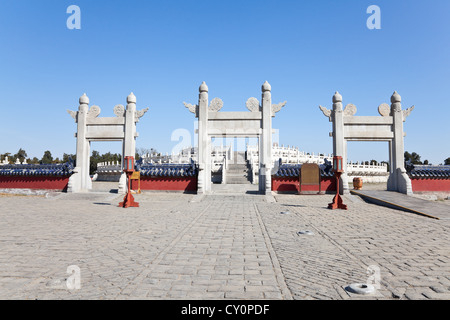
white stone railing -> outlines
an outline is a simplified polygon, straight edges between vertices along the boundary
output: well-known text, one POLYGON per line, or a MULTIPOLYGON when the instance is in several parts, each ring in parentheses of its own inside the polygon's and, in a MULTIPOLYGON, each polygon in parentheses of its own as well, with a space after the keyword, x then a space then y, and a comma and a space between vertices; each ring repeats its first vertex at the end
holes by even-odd
POLYGON ((291 164, 312 163, 323 164, 325 159, 331 160, 333 156, 332 154, 327 154, 329 155, 318 153, 319 154, 311 153, 307 153, 299 150, 298 147, 284 146, 274 146, 272 150, 272 157, 276 162, 281 158, 283 163, 287 164, 291 164))
POLYGON ((388 170, 387 169, 387 164, 375 165, 358 164, 348 163, 347 166, 347 175, 350 176, 388 176, 389 174, 388 170))
POLYGON ((118 161, 114 162, 114 161, 112 162, 101 162, 97 163, 97 172, 120 172, 122 171, 120 162, 118 161))
MULTIPOLYGON (((19 159, 20 158, 17 158, 14 164, 19 165, 21 164, 24 165, 28 164, 27 160, 25 158, 24 161, 21 163, 19 159)), ((6 155, 5 158, 3 161, 0 161, 0 165, 7 165, 11 164, 9 163, 9 159, 6 155)))
POLYGON ((8 156, 5 156, 5 159, 2 161, 0 161, 0 165, 8 165, 9 163, 9 161, 8 156))
POLYGON ((93 178, 91 179, 94 181, 111 181, 118 182, 123 172, 121 163, 118 161, 114 161, 110 162, 103 162, 97 163, 97 169, 93 178))
MULTIPOLYGON (((332 160, 333 156, 332 154, 317 154, 311 153, 311 154, 301 151, 296 147, 286 146, 274 146, 272 149, 272 158, 274 162, 278 162, 282 158, 282 163, 287 164, 315 163, 322 164, 324 163, 325 159, 332 160)), ((257 162, 258 152, 258 146, 247 146, 247 160, 252 159, 257 162)))
POLYGON ((147 154, 140 156, 143 160, 143 164, 172 163, 189 163, 187 162, 181 162, 173 161, 173 154, 171 157, 167 152, 166 154, 156 153, 150 153, 152 154, 147 154))
POLYGON ((251 177, 251 180, 252 184, 258 184, 259 176, 259 158, 258 147, 256 146, 247 146, 247 150, 246 159, 248 163, 250 168, 250 172, 249 173, 251 177))
POLYGON ((213 172, 217 172, 223 170, 223 168, 226 168, 225 163, 226 165, 226 157, 222 155, 218 154, 216 155, 214 155, 211 159, 211 171, 213 172))
POLYGON ((143 159, 143 164, 147 164, 170 163, 175 163, 179 164, 190 163, 192 159, 196 160, 196 154, 194 150, 190 147, 182 150, 177 154, 172 153, 170 156, 167 152, 166 154, 158 153, 148 153, 140 157, 143 159))
POLYGON ((375 165, 369 165, 356 163, 356 164, 351 163, 347 163, 347 175, 349 179, 349 182, 352 182, 353 178, 357 177, 361 177, 364 183, 386 183, 388 179, 389 175, 387 168, 387 164, 375 165))

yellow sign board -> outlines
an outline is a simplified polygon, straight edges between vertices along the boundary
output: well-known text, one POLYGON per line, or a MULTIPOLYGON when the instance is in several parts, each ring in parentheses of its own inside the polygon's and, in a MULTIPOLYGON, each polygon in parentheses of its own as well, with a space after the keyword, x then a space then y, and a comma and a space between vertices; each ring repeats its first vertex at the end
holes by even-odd
POLYGON ((140 179, 140 171, 134 171, 131 176, 131 179, 140 179))
POLYGON ((133 192, 132 190, 132 193, 139 193, 139 194, 141 193, 140 186, 140 171, 135 171, 131 174, 130 179, 131 180, 138 180, 138 188, 137 192, 133 192))

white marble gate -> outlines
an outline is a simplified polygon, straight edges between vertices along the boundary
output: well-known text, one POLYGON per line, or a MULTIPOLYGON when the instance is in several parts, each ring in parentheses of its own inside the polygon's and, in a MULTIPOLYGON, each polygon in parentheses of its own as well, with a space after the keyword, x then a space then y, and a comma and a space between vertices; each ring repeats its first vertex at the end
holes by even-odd
POLYGON ((272 156, 272 117, 285 106, 286 102, 276 104, 272 104, 270 84, 266 81, 262 86, 262 100, 261 105, 257 98, 249 98, 245 104, 249 112, 219 112, 223 105, 223 101, 219 98, 215 98, 208 102, 208 87, 204 81, 199 88, 199 99, 197 105, 184 103, 185 107, 198 118, 198 164, 199 168, 198 179, 198 193, 204 194, 211 191, 211 138, 258 138, 259 142, 259 192, 263 194, 271 193, 271 170, 273 165, 272 156))
POLYGON ((347 172, 347 141, 387 141, 389 144, 390 174, 388 180, 388 190, 400 192, 406 194, 412 194, 411 182, 406 172, 404 165, 404 140, 403 123, 414 108, 414 106, 402 111, 401 102, 401 96, 395 91, 391 98, 391 106, 385 103, 381 104, 378 108, 379 116, 354 116, 357 110, 355 105, 349 103, 343 110, 342 97, 337 91, 333 97, 333 106, 332 110, 319 106, 320 109, 333 125, 333 130, 330 134, 333 138, 333 154, 337 156, 342 156, 345 173, 341 175, 342 189, 345 194, 349 192, 347 172))
MULTIPOLYGON (((114 113, 117 117, 98 117, 101 111, 99 107, 94 105, 89 108, 89 98, 84 94, 79 100, 79 106, 78 111, 67 110, 77 124, 77 131, 76 136, 77 140, 76 149, 76 165, 74 172, 69 181, 68 192, 86 192, 92 188, 92 183, 89 175, 90 159, 90 143, 93 141, 119 141, 123 142, 122 161, 125 156, 135 156, 136 149, 135 142, 138 135, 136 131, 136 124, 139 120, 148 110, 148 108, 138 111, 136 109, 136 98, 132 92, 127 98, 127 104, 126 108, 121 104, 114 106, 114 113)), ((125 174, 122 174, 119 184, 119 193, 126 193, 126 179, 125 174)))

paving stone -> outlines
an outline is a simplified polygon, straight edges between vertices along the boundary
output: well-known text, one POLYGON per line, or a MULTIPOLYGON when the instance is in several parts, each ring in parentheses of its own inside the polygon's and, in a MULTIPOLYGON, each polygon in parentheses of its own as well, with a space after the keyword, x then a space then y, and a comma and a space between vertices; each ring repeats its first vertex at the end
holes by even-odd
POLYGON ((347 293, 343 288, 352 283, 366 282, 369 276, 368 266, 377 266, 380 271, 381 287, 374 299, 450 299, 450 258, 449 221, 438 221, 360 202, 351 202, 347 211, 330 210, 326 208, 333 196, 276 195, 277 202, 267 202, 260 196, 207 195, 197 202, 188 202, 195 196, 152 193, 134 196, 142 206, 131 210, 115 207, 122 197, 96 193, 94 198, 84 197, 70 200, 70 195, 51 198, 10 197, 0 196, 0 299, 291 299, 365 299, 347 293), (69 265, 78 265, 81 271, 81 289, 71 290, 45 287, 51 279, 66 279, 69 275, 66 271, 69 265), (315 236, 297 236, 298 230, 312 230, 315 236), (273 214, 287 210, 291 211, 289 215, 273 214), (114 204, 99 206, 98 202, 114 204))

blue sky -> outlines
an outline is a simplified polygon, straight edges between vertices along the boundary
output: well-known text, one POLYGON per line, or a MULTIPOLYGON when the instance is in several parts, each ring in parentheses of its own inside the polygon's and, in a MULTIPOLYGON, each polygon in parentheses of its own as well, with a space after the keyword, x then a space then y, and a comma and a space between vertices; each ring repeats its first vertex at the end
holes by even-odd
MULTIPOLYGON (((194 117, 183 105, 183 101, 197 103, 198 88, 203 80, 209 85, 209 98, 220 97, 224 102, 223 111, 246 111, 245 102, 250 96, 261 98, 261 84, 267 80, 272 86, 273 103, 287 101, 287 105, 273 119, 273 127, 279 129, 279 144, 294 145, 307 152, 332 153, 331 125, 318 109, 319 104, 331 108, 331 98, 336 90, 342 94, 344 104, 353 103, 358 107, 357 115, 378 115, 377 106, 388 101, 395 89, 402 96, 403 109, 415 105, 415 109, 405 123, 405 150, 417 153, 434 164, 442 163, 450 154, 449 126, 450 32, 450 0, 420 1, 381 0, 301 1, 271 1, 257 0, 226 1, 204 0, 163 1, 1 0, 0 5, 0 38, 2 45, 0 52, 0 153, 16 153, 19 148, 26 149, 28 156, 41 158, 45 150, 50 150, 54 157, 76 152, 76 124, 65 110, 78 108, 78 98, 84 93, 103 110, 100 116, 112 116, 115 104, 125 104, 127 95, 132 91, 137 96, 137 109, 151 108, 138 124, 137 147, 152 148, 168 153, 180 142, 171 140, 172 131, 181 128, 189 130, 193 139, 194 117), (73 3, 81 8, 81 30, 68 30, 66 8, 73 3), (366 26, 367 8, 374 4, 381 8, 381 30, 369 30, 366 26)), ((349 159, 355 161, 375 159, 388 160, 388 143, 351 142, 349 146, 349 159)), ((96 143, 91 147, 101 152, 120 152, 120 143, 96 143)))

